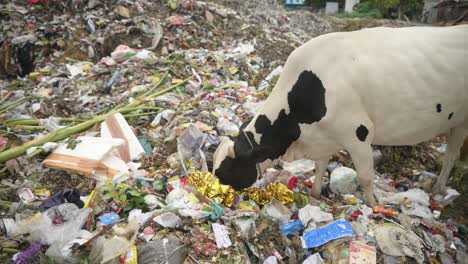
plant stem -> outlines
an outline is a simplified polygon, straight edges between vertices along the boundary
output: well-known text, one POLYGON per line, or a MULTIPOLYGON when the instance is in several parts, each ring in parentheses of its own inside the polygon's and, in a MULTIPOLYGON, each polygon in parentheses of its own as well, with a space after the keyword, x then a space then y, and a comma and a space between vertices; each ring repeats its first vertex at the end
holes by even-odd
POLYGON ((17 249, 11 248, 0 248, 1 250, 1 252, 9 253, 11 254, 15 254, 20 252, 22 251, 17 249))
MULTIPOLYGON (((64 127, 45 135, 41 137, 25 143, 23 145, 8 149, 0 153, 0 162, 4 162, 17 157, 23 154, 30 148, 36 146, 40 146, 48 142, 56 142, 67 138, 72 135, 80 133, 103 121, 108 117, 116 113, 120 113, 143 104, 146 102, 145 96, 141 96, 126 106, 110 111, 109 113, 98 116, 92 119, 76 125, 69 127, 64 127)), ((154 98, 159 96, 173 89, 182 85, 195 76, 193 75, 179 83, 160 90, 152 94, 147 96, 148 99, 154 98)))
POLYGON ((1 108, 0 109, 0 113, 3 113, 8 111, 22 104, 28 100, 30 98, 24 97, 26 98, 23 98, 13 102, 12 103, 1 108))
POLYGON ((6 101, 13 96, 13 92, 9 92, 8 94, 3 97, 0 101, 0 106, 6 101))
POLYGON ((158 112, 145 112, 143 113, 129 114, 123 116, 127 118, 129 117, 132 117, 145 116, 160 113, 158 112))
POLYGON ((46 128, 43 126, 39 126, 23 125, 17 125, 13 128, 20 130, 43 130, 46 128))

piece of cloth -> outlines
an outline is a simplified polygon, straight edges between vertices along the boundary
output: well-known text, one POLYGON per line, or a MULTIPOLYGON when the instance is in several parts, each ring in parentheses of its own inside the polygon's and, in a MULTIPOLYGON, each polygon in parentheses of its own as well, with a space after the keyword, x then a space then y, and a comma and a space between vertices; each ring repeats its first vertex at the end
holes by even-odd
POLYGON ((46 200, 39 207, 41 212, 58 205, 65 203, 72 203, 78 206, 78 208, 83 208, 84 204, 84 202, 80 200, 80 193, 78 189, 73 189, 65 188, 65 189, 46 200))

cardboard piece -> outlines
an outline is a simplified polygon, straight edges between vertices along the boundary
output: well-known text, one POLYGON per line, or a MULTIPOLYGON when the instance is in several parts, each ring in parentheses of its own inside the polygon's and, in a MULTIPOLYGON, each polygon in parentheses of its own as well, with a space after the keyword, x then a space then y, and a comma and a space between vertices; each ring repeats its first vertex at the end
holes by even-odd
POLYGON ((67 148, 67 144, 61 143, 59 145, 43 162, 43 166, 59 169, 69 170, 82 175, 110 178, 114 176, 120 171, 128 172, 128 167, 125 162, 115 156, 113 152, 114 148, 122 145, 126 142, 121 139, 109 138, 87 137, 77 137, 79 142, 73 149, 67 148))
POLYGON ((119 156, 123 161, 127 162, 138 159, 145 154, 144 148, 142 146, 123 116, 119 113, 116 113, 105 120, 101 125, 101 137, 106 138, 117 138, 122 139, 126 142, 122 145, 117 147, 119 156))

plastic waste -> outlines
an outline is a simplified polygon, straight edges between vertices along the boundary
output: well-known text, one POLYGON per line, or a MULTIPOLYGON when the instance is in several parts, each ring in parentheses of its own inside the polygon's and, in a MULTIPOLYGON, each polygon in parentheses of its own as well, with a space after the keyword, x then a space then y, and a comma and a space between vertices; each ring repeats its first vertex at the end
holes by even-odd
POLYGON ((284 236, 288 236, 294 234, 303 230, 305 228, 300 220, 296 220, 282 225, 281 224, 281 229, 284 236))
POLYGON ((263 264, 277 264, 278 262, 276 257, 274 256, 270 256, 264 260, 263 264))
POLYGON ((280 65, 271 72, 270 73, 260 84, 258 88, 259 91, 263 91, 264 90, 270 85, 270 81, 276 76, 279 76, 281 73, 283 69, 284 68, 280 65))
POLYGON ((89 260, 90 258, 91 263, 107 263, 112 260, 118 257, 122 254, 128 251, 133 245, 133 243, 122 237, 118 236, 114 236, 108 239, 102 236, 97 238, 95 242, 93 243, 91 251, 89 255, 89 260))
POLYGON ((429 200, 429 195, 421 189, 415 188, 404 192, 394 193, 386 192, 376 188, 374 192, 380 204, 400 204, 404 202, 415 202, 427 207, 430 205, 429 200))
POLYGON ((14 255, 12 259, 13 259, 13 264, 17 264, 34 263, 40 256, 41 251, 44 247, 44 245, 37 241, 35 241, 26 249, 21 252, 14 255))
POLYGON ((174 110, 170 109, 166 109, 159 113, 158 113, 151 123, 150 125, 153 127, 155 127, 160 124, 162 120, 165 120, 167 122, 171 121, 174 117, 176 112, 174 110))
POLYGON ((217 123, 216 127, 218 130, 221 136, 232 136, 234 137, 238 135, 239 131, 239 129, 237 125, 224 118, 220 118, 217 123))
POLYGON ((86 137, 82 136, 77 138, 77 143, 74 149, 69 149, 65 143, 60 143, 58 147, 43 161, 43 166, 68 170, 87 176, 93 176, 99 179, 112 177, 116 175, 119 171, 128 172, 128 168, 127 164, 113 153, 113 150, 117 147, 125 144, 125 140, 118 138, 110 138, 86 137))
POLYGON ((349 263, 356 263, 377 264, 376 248, 372 246, 366 244, 361 241, 351 241, 349 248, 349 263))
POLYGON ((138 247, 138 264, 176 264, 183 263, 188 253, 189 246, 182 243, 179 238, 171 235, 166 238, 160 239, 161 240, 150 241, 147 243, 140 244, 138 247))
POLYGON ((357 175, 356 171, 352 169, 347 167, 342 166, 338 167, 331 172, 330 179, 330 187, 331 191, 337 194, 350 194, 355 193, 359 186, 357 180, 357 175))
POLYGON ((315 223, 320 223, 333 221, 333 215, 329 213, 325 212, 324 212, 317 206, 313 206, 309 204, 299 210, 298 216, 304 226, 307 226, 311 221, 315 223))
POLYGON ((271 217, 274 219, 278 220, 280 224, 286 224, 289 220, 291 213, 291 211, 284 205, 279 201, 276 199, 272 199, 272 201, 263 207, 262 212, 266 215, 271 217))
POLYGON ((112 87, 116 82, 120 76, 121 74, 121 69, 119 68, 117 68, 114 72, 111 78, 105 83, 104 88, 104 93, 110 94, 112 87))
POLYGON ((133 130, 127 122, 124 116, 120 113, 116 113, 108 117, 101 125, 101 138, 119 138, 125 140, 125 144, 116 147, 120 158, 125 162, 136 160, 140 158, 145 154, 145 150, 133 131, 133 130))
POLYGON ((306 258, 302 263, 303 264, 320 264, 324 263, 324 261, 318 252, 306 258))
POLYGON ((30 189, 26 187, 22 187, 24 188, 19 188, 17 191, 17 195, 24 204, 28 204, 34 201, 35 200, 35 196, 31 190, 32 189, 30 189))
POLYGON ((73 78, 79 75, 81 75, 92 70, 93 64, 90 62, 85 62, 87 61, 83 62, 79 62, 72 64, 66 64, 66 67, 69 72, 70 79, 71 78, 73 78))
POLYGON ((120 220, 120 216, 114 212, 108 212, 98 217, 98 221, 99 220, 105 225, 109 225, 114 223, 120 220))
POLYGON ((450 204, 460 196, 460 193, 454 189, 450 188, 448 188, 445 196, 443 196, 439 194, 434 197, 434 198, 437 202, 443 206, 446 206, 450 204))
POLYGON ((422 246, 420 241, 418 237, 413 233, 398 226, 378 226, 375 230, 375 237, 379 247, 385 254, 393 256, 408 256, 416 259, 418 263, 424 263, 424 256, 422 250, 422 246))
POLYGON ((65 188, 65 189, 51 197, 51 198, 45 200, 39 207, 41 212, 45 211, 50 208, 53 207, 57 206, 64 203, 71 203, 75 204, 78 208, 83 208, 84 204, 84 203, 80 198, 80 191, 77 189, 73 189, 65 188))
POLYGON ((180 225, 181 221, 181 220, 176 214, 169 212, 162 214, 157 216, 153 218, 153 221, 157 223, 166 228, 174 228, 180 225))
POLYGON ((53 260, 58 263, 76 264, 80 263, 80 258, 76 256, 73 256, 72 252, 74 247, 78 245, 82 245, 94 236, 94 235, 86 230, 80 230, 79 234, 75 238, 71 240, 59 241, 53 242, 44 254, 53 260))
POLYGON ((88 18, 86 21, 87 25, 87 29, 89 33, 94 33, 96 30, 94 22, 91 18, 88 18))
POLYGON ((290 162, 284 162, 283 160, 282 165, 283 169, 289 172, 294 175, 304 175, 308 173, 312 173, 312 172, 315 168, 315 161, 306 159, 301 159, 290 162))
POLYGON ((343 219, 339 219, 327 225, 317 229, 304 233, 302 237, 302 244, 304 248, 312 248, 320 246, 332 240, 333 240, 345 237, 355 237, 355 234, 349 222, 343 219))
POLYGON ((190 125, 185 131, 177 140, 177 147, 182 166, 186 174, 197 170, 202 171, 206 171, 208 170, 205 156, 201 148, 205 145, 206 141, 206 135, 193 125, 190 125))
POLYGON ((415 202, 410 202, 401 207, 402 212, 407 215, 419 217, 424 219, 428 219, 432 220, 433 219, 433 215, 431 211, 428 207, 415 202))
POLYGON ((232 243, 229 237, 229 233, 227 227, 224 225, 213 223, 212 226, 213 231, 215 238, 216 244, 219 249, 224 248, 229 248, 232 244, 232 243))
POLYGON ((14 234, 22 234, 29 233, 32 240, 40 241, 41 243, 49 245, 56 241, 70 241, 79 235, 81 228, 86 221, 89 214, 91 213, 92 209, 88 208, 84 209, 80 209, 74 204, 67 203, 54 207, 50 208, 46 211, 42 213, 39 213, 26 220, 21 221, 17 223, 17 228, 14 234))
POLYGON ((0 233, 5 235, 8 237, 14 236, 12 235, 16 233, 17 224, 14 219, 10 218, 2 218, 4 219, 0 219, 0 233))

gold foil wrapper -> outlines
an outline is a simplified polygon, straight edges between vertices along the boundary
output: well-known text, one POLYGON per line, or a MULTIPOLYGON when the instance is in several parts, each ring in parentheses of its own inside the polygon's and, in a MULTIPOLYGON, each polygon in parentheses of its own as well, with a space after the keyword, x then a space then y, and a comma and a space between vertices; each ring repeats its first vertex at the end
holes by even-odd
POLYGON ((227 207, 232 207, 236 198, 237 198, 238 194, 231 186, 221 184, 218 178, 214 177, 210 172, 206 171, 196 171, 188 175, 188 180, 191 185, 201 194, 213 200, 218 203, 224 203, 227 207))
POLYGON ((245 189, 243 192, 249 199, 254 201, 263 206, 267 204, 274 198, 275 198, 284 204, 290 203, 294 201, 294 197, 293 192, 289 189, 283 184, 279 182, 275 182, 268 185, 266 189, 257 188, 253 188, 245 189))
POLYGON ((274 198, 275 198, 284 204, 290 203, 294 201, 293 191, 287 188, 284 184, 277 182, 269 184, 266 189, 258 188, 251 188, 245 189, 240 192, 234 190, 231 186, 222 184, 220 183, 219 179, 214 176, 209 172, 196 171, 188 175, 188 182, 201 194, 202 194, 208 198, 212 199, 218 203, 222 203, 231 208, 240 193, 244 193, 249 199, 254 201, 258 204, 263 206, 269 203, 274 198))

